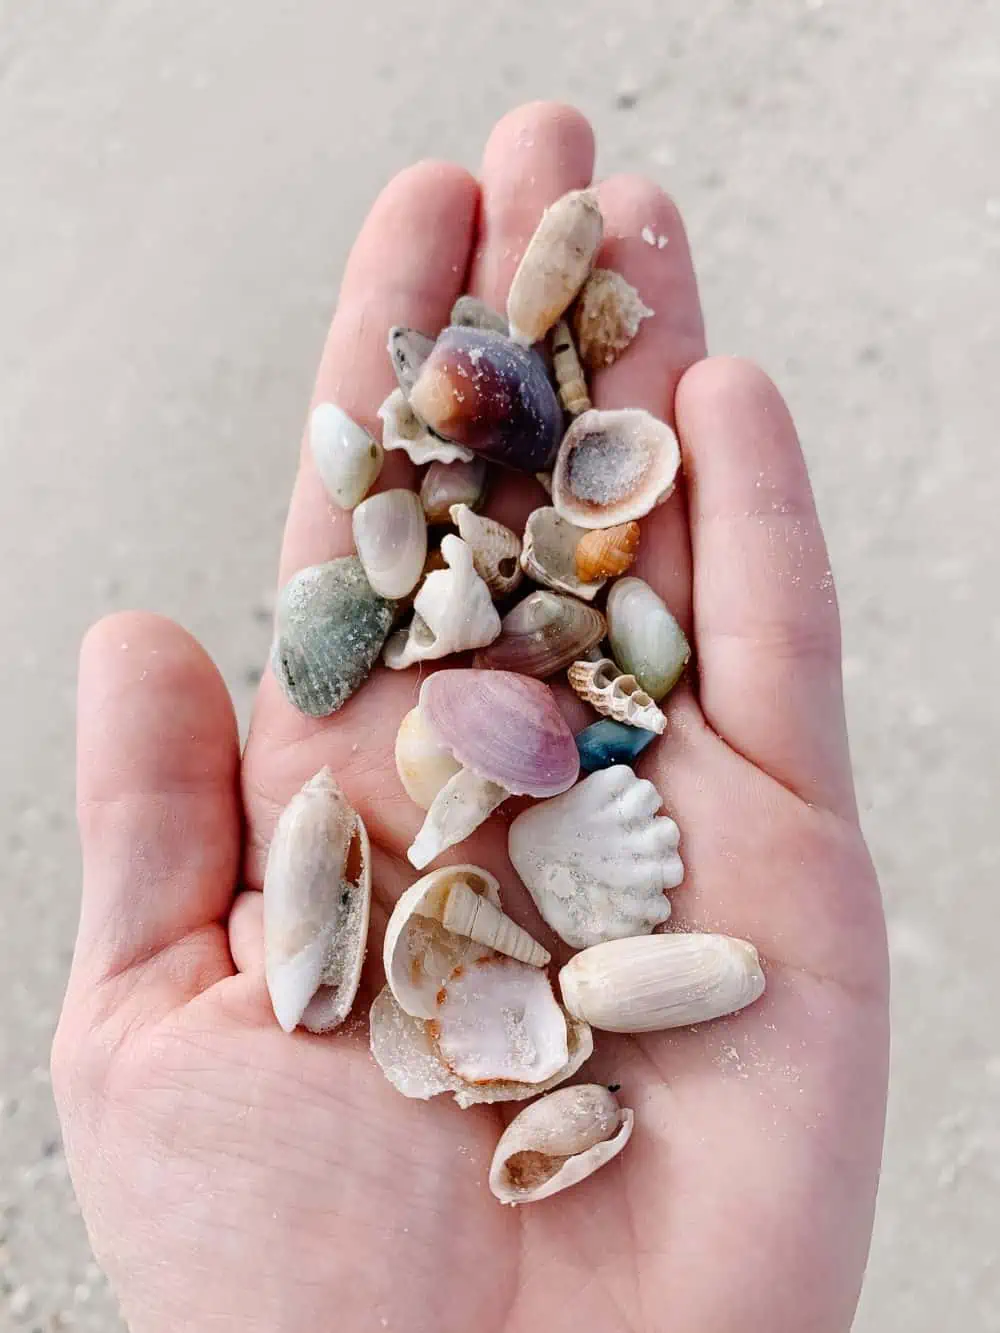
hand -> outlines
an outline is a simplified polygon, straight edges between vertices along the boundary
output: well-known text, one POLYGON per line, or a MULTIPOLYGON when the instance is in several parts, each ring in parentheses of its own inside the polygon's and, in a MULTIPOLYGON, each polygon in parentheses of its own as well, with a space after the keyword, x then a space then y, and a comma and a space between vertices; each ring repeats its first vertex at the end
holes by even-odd
MULTIPOLYGON (((213 663, 178 626, 145 614, 116 615, 92 628, 81 651, 79 724, 79 814, 85 865, 77 953, 54 1052, 54 1078, 73 1176, 97 1256, 108 1270, 134 1333, 406 1330, 410 1333, 847 1333, 864 1271, 879 1164, 886 1080, 887 990, 884 932, 876 880, 858 827, 842 707, 838 613, 825 549, 793 425, 773 385, 752 365, 706 357, 694 274, 678 212, 652 183, 620 175, 599 185, 608 238, 600 262, 622 271, 656 312, 625 357, 596 378, 598 406, 640 406, 677 422, 686 486, 644 523, 639 573, 652 583, 694 636, 698 680, 668 698, 669 731, 639 763, 680 825, 687 880, 674 895, 674 924, 747 936, 761 950, 769 987, 762 1001, 740 1015, 697 1029, 621 1039, 600 1033, 586 1079, 617 1083, 638 1127, 624 1154, 589 1181, 545 1203, 507 1210, 488 1193, 485 1174, 507 1111, 404 1100, 386 1081, 367 1050, 367 1003, 381 982, 380 938, 391 903, 415 876, 404 855, 423 815, 401 792, 391 756, 396 727, 415 697, 415 673, 378 672, 339 714, 318 723, 294 712, 269 674, 263 680, 242 768, 231 704, 213 663), (260 894, 264 854, 281 806, 326 763, 369 825, 377 896, 365 986, 346 1028, 324 1038, 278 1030, 263 983, 260 894)), ((508 115, 491 134, 479 183, 455 166, 426 162, 401 173, 378 198, 353 250, 317 379, 316 400, 333 399, 371 428, 392 379, 384 342, 391 323, 435 332, 465 286, 501 308, 513 269, 544 205, 592 178, 592 130, 570 109, 536 104, 508 115)), ((280 574, 350 551, 350 516, 334 516, 306 450, 291 503, 280 574)), ((549 942, 506 860, 503 819, 492 820, 459 854, 496 870, 507 907, 549 942)), ((489 512, 518 521, 543 498, 533 482, 504 478, 489 512)), ((393 454, 381 485, 411 484, 409 463, 393 454)))

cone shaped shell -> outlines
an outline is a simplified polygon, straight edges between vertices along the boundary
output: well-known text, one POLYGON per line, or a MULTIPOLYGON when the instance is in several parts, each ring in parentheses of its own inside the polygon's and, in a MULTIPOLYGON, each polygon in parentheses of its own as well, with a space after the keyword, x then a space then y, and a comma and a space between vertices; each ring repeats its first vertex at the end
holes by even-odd
POLYGON ((592 189, 568 192, 546 209, 528 245, 512 280, 506 309, 512 337, 526 346, 542 338, 565 311, 581 288, 591 270, 603 236, 603 222, 596 193, 592 189))

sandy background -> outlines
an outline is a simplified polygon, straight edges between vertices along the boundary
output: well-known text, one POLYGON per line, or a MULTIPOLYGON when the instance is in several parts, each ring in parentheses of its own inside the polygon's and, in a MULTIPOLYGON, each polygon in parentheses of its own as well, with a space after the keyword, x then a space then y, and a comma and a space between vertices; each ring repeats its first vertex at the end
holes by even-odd
POLYGON ((417 155, 451 155, 473 166, 491 121, 514 102, 543 94, 578 102, 598 127, 601 170, 645 170, 667 185, 687 214, 715 350, 753 355, 778 379, 799 418, 829 536, 844 610, 848 693, 865 822, 884 881, 895 973, 895 1066, 885 1178, 870 1276, 857 1329, 981 1333, 1000 1327, 1000 1195, 998 891, 1000 449, 1000 16, 986 0, 878 0, 573 3, 302 3, 85 0, 59 6, 0 0, 0 532, 5 620, 0 770, 0 1329, 117 1331, 113 1303, 91 1261, 66 1176, 45 1068, 75 924, 78 866, 71 812, 74 653, 81 630, 97 614, 135 604, 174 614, 202 637, 223 668, 244 717, 268 639, 273 565, 307 392, 348 243, 382 180, 417 155))

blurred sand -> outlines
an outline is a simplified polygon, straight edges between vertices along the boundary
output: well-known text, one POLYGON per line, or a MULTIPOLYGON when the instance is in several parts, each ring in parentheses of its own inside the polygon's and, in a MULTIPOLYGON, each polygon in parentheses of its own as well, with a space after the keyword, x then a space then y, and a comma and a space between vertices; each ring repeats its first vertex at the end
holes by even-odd
POLYGON ((884 879, 895 971, 895 1074, 885 1177, 873 1263, 858 1326, 862 1333, 996 1330, 1000 1296, 995 1240, 1000 1222, 998 883, 998 678, 1000 334, 1000 32, 988 0, 917 6, 908 0, 674 4, 570 5, 373 4, 84 0, 54 7, 0 0, 0 423, 6 478, 0 497, 6 615, 0 796, 4 856, 0 932, 0 1330, 119 1329, 70 1196, 45 1065, 73 936, 79 867, 71 818, 74 649, 84 625, 109 609, 142 604, 178 617, 202 637, 223 668, 244 716, 268 638, 273 566, 308 388, 347 246, 377 188, 394 169, 427 152, 474 164, 491 121, 513 103, 543 94, 575 101, 595 120, 603 168, 650 172, 674 193, 688 217, 714 348, 754 356, 778 379, 799 419, 830 539, 844 612, 848 693, 865 822, 884 879))

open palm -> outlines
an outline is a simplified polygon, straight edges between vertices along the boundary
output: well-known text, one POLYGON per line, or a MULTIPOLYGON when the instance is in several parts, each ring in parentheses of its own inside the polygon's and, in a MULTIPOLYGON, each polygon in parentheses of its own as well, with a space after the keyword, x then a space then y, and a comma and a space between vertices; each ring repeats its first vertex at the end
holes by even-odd
MULTIPOLYGON (((645 521, 638 572, 660 592, 694 637, 697 676, 668 699, 669 731, 640 762, 680 826, 687 878, 674 897, 674 923, 748 937, 760 948, 769 984, 763 1001, 741 1014, 704 1028, 623 1039, 601 1034, 583 1078, 618 1084, 637 1129, 623 1156, 581 1186, 537 1206, 503 1209, 486 1188, 487 1165, 509 1109, 407 1101, 386 1082, 367 1050, 367 1004, 381 982, 380 936, 393 901, 414 876, 404 855, 423 815, 402 793, 391 756, 396 727, 418 691, 417 673, 379 673, 332 719, 302 718, 265 676, 241 769, 231 705, 213 664, 179 627, 147 615, 116 616, 92 629, 81 656, 79 788, 86 882, 76 959, 53 1062, 74 1180, 97 1254, 110 1273, 134 1333, 213 1330, 552 1333, 843 1333, 850 1325, 867 1251, 881 1143, 886 1051, 886 959, 878 890, 856 819, 840 689, 838 618, 827 559, 794 430, 774 387, 750 365, 705 357, 695 280, 680 220, 666 196, 643 179, 616 176, 598 186, 607 235, 600 262, 625 274, 656 312, 622 361, 596 377, 597 406, 641 406, 677 422, 686 488, 645 521), (280 807, 326 763, 366 820, 375 850, 373 934, 362 992, 347 1026, 326 1038, 278 1030, 263 983, 260 900, 263 859, 280 807)), ((518 258, 545 204, 592 177, 593 135, 578 113, 538 104, 505 117, 488 141, 480 183, 455 166, 426 162, 399 175, 377 201, 351 256, 315 390, 370 426, 392 380, 384 340, 392 323, 436 332, 463 288, 500 307, 518 258)), ((306 452, 291 505, 280 576, 350 551, 350 518, 332 511, 306 452)), ((502 815, 455 852, 499 875, 506 908, 558 953, 508 864, 502 815)), ((515 523, 543 499, 533 482, 506 477, 495 489, 488 512, 515 523)), ((393 455, 380 485, 410 484, 409 463, 393 455)))

